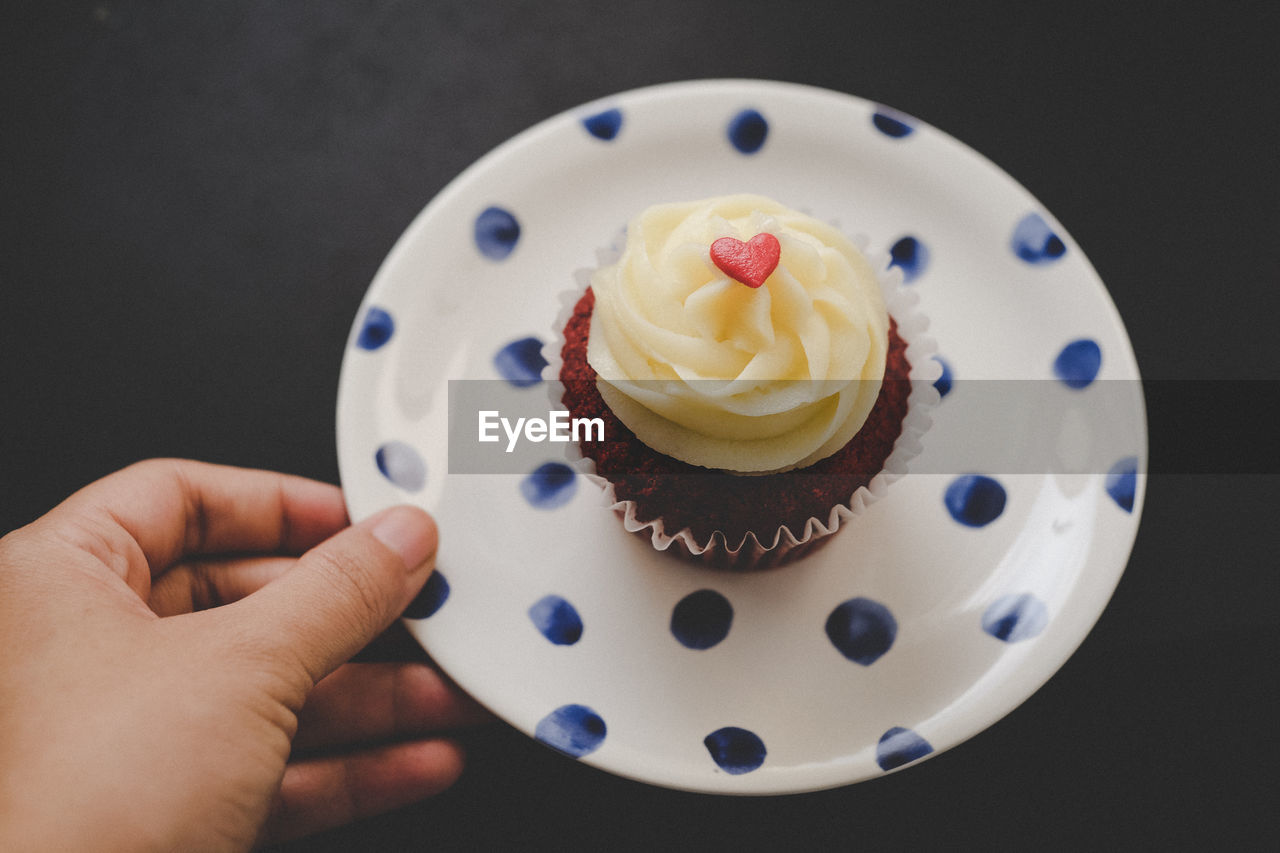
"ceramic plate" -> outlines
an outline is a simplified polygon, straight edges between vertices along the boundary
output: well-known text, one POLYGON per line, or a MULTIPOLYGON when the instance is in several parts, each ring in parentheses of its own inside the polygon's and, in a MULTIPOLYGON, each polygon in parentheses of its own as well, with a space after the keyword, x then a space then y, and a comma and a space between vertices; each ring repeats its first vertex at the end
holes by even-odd
POLYGON ((341 374, 337 429, 341 476, 353 519, 397 502, 416 502, 436 515, 443 533, 437 573, 406 615, 409 628, 438 663, 469 693, 519 729, 578 760, 627 777, 681 789, 736 794, 790 793, 851 783, 917 762, 973 736, 1019 705, 1062 665, 1099 617, 1129 557, 1143 500, 1146 433, 1138 373, 1126 333, 1102 282, 1064 228, 1022 187, 980 155, 920 121, 848 95, 788 84, 729 80, 665 85, 623 93, 549 119, 495 149, 452 182, 410 225, 373 280, 353 328, 341 374), (624 532, 594 484, 563 465, 559 446, 525 471, 485 474, 450 471, 449 380, 488 380, 547 404, 539 346, 554 339, 560 298, 634 214, 650 204, 737 192, 762 193, 860 234, 901 268, 937 343, 943 394, 911 472, 820 550, 780 570, 734 575, 691 565, 624 532))

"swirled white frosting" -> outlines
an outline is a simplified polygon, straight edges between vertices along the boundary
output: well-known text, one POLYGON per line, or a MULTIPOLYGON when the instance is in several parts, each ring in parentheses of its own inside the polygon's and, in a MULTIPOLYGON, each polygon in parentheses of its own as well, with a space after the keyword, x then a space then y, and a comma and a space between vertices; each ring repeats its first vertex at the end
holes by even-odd
POLYGON ((886 358, 888 317, 877 277, 866 259, 838 229, 759 195, 735 195, 650 207, 628 224, 625 247, 617 263, 597 270, 590 280, 595 296, 587 359, 598 375, 598 390, 613 412, 642 442, 662 453, 695 465, 741 473, 765 473, 810 465, 842 448, 863 425, 879 393, 886 358), (730 278, 711 261, 709 246, 725 235, 745 241, 764 231, 776 236, 781 246, 780 262, 761 287, 754 289, 730 278))

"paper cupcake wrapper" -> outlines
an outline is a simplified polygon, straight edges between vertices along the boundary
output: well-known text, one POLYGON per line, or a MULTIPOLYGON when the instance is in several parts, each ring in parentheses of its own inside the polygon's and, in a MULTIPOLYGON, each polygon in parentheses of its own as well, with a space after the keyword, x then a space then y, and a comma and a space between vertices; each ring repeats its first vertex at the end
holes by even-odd
MULTIPOLYGON (((732 546, 720 530, 701 541, 686 527, 668 532, 664 519, 640 520, 635 501, 617 499, 613 484, 597 472, 594 460, 584 456, 576 445, 570 444, 570 461, 587 479, 601 487, 605 504, 620 517, 624 530, 647 539, 658 552, 672 550, 704 565, 736 571, 758 570, 790 562, 816 549, 868 506, 885 495, 891 484, 907 474, 910 461, 923 451, 922 439, 932 424, 930 413, 941 399, 933 383, 941 376, 941 364, 934 358, 937 343, 927 334, 928 320, 918 309, 919 295, 904 286, 901 271, 889 265, 887 254, 867 256, 876 273, 889 314, 895 319, 899 336, 905 341, 911 389, 899 437, 880 471, 865 485, 859 487, 846 502, 833 506, 825 518, 810 517, 798 533, 785 524, 779 525, 771 540, 763 543, 754 532, 748 532, 741 542, 732 546)), ((562 292, 552 340, 542 348, 547 364, 542 374, 553 406, 562 406, 565 389, 560 379, 565 326, 590 282, 594 268, 575 271, 576 288, 562 292)), ((597 252, 598 267, 615 263, 621 253, 620 241, 597 252)), ((866 238, 853 238, 860 251, 866 252, 866 238)))

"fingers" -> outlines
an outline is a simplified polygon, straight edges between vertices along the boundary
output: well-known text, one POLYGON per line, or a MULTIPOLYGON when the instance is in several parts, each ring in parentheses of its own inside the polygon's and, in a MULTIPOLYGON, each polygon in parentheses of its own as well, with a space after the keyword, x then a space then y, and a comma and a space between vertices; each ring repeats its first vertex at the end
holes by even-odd
POLYGON ((309 760, 290 764, 286 770, 275 806, 259 840, 263 843, 280 842, 334 827, 397 808, 434 795, 448 788, 463 771, 464 757, 459 745, 447 740, 426 740, 393 745, 344 756, 309 760))
POLYGON ((174 566, 152 582, 147 604, 158 616, 165 617, 212 608, 240 600, 283 574, 297 562, 295 557, 230 557, 200 559, 184 562, 174 566))
POLYGON ((51 525, 82 530, 80 545, 119 570, 160 572, 186 555, 243 552, 301 553, 346 526, 346 513, 339 488, 291 475, 168 459, 141 462, 101 479, 74 494, 45 517, 51 525))
POLYGON ((317 684, 300 712, 298 733, 294 740, 294 750, 318 749, 418 735, 433 731, 475 724, 492 719, 486 710, 451 684, 437 671, 422 663, 370 663, 344 665, 317 684))
POLYGON ((404 610, 430 573, 437 544, 437 530, 429 514, 413 506, 396 506, 383 511, 339 533, 304 554, 291 569, 256 592, 218 611, 239 638, 250 638, 259 654, 295 665, 293 674, 305 680, 301 688, 308 689, 375 638, 404 610))

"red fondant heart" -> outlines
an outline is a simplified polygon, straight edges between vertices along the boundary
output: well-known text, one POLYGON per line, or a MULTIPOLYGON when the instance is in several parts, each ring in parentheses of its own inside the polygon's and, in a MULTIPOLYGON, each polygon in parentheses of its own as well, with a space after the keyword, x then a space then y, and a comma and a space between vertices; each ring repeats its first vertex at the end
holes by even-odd
POLYGON ((752 288, 760 287, 777 266, 780 258, 780 243, 774 235, 761 232, 745 243, 733 237, 725 237, 715 240, 710 246, 710 257, 718 268, 732 278, 752 288))

